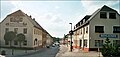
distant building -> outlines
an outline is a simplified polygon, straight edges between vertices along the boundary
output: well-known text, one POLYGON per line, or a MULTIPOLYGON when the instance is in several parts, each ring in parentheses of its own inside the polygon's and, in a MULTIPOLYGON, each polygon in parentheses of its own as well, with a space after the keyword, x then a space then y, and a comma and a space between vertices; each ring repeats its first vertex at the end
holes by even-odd
MULTIPOLYGON (((68 37, 65 39, 65 43, 67 43, 70 48, 71 40, 71 36, 72 35, 68 34, 64 36, 68 37)), ((72 37, 72 42, 73 44, 73 40, 74 40, 72 37)), ((72 36, 73 38, 73 35, 72 36)))
MULTIPOLYGON (((17 11, 12 13, 8 15, 7 16, 0 24, 0 38, 1 46, 5 47, 9 47, 10 43, 10 42, 4 40, 4 34, 9 31, 13 31, 17 34, 21 33, 25 35, 25 37, 26 37, 24 42, 22 43, 22 47, 28 48, 43 47, 47 44, 46 43, 47 38, 51 38, 51 42, 52 40, 52 36, 44 29, 36 22, 34 18, 33 17, 33 20, 31 16, 29 16, 20 10, 17 11)), ((19 47, 19 43, 13 40, 12 42, 12 46, 17 47, 19 47)))
POLYGON ((53 43, 53 39, 51 35, 49 34, 47 34, 46 45, 52 45, 53 43))
POLYGON ((100 47, 101 48, 103 44, 104 43, 106 38, 109 38, 112 44, 115 45, 120 45, 120 14, 115 10, 105 5, 104 6, 96 11, 91 15, 87 15, 74 26, 74 30, 73 41, 73 47, 76 48, 81 49, 87 52, 93 50, 98 50, 96 49, 100 47))

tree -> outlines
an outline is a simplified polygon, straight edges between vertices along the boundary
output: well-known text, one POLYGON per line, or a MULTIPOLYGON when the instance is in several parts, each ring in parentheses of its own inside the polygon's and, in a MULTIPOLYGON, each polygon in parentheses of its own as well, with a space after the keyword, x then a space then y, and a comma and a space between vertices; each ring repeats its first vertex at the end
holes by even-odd
POLYGON ((105 44, 104 44, 102 49, 101 50, 103 56, 106 57, 113 57, 120 56, 120 51, 118 46, 112 46, 112 44, 110 42, 109 38, 106 38, 105 44))
POLYGON ((59 42, 60 40, 60 38, 53 37, 53 42, 59 42))
POLYGON ((68 36, 66 35, 64 35, 64 40, 68 38, 68 36))
POLYGON ((10 48, 11 46, 12 41, 15 39, 16 36, 16 33, 12 31, 8 31, 10 32, 6 32, 4 36, 4 40, 10 42, 10 48))
POLYGON ((17 40, 19 43, 19 44, 21 48, 21 43, 25 41, 25 35, 21 33, 19 34, 17 34, 17 40))

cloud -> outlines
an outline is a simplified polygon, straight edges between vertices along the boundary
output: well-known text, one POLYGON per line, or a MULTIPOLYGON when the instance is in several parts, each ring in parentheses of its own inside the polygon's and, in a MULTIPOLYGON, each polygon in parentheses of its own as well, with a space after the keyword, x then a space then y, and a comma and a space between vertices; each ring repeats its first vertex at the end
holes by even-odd
POLYGON ((54 17, 56 18, 52 21, 55 23, 62 23, 63 20, 59 17, 54 17))
POLYGON ((104 1, 96 0, 97 1, 91 0, 89 1, 85 0, 81 0, 82 5, 86 10, 86 14, 91 14, 99 8, 100 8, 104 5, 111 6, 117 3, 119 3, 119 1, 117 0, 113 1, 109 0, 111 1, 107 0, 102 0, 104 1))
POLYGON ((70 25, 69 22, 72 22, 74 26, 74 24, 75 24, 82 19, 85 15, 89 15, 96 11, 97 9, 102 7, 105 4, 109 6, 116 4, 116 0, 115 2, 111 1, 113 2, 97 1, 86 1, 88 0, 84 1, 83 0, 79 1, 71 2, 72 1, 65 2, 67 1, 63 2, 65 1, 60 2, 56 1, 55 2, 51 1, 53 2, 49 1, 15 1, 11 0, 13 1, 9 1, 13 6, 14 4, 14 8, 12 8, 12 12, 11 13, 16 11, 20 9, 27 14, 32 16, 33 19, 34 17, 36 21, 45 29, 53 36, 57 36, 60 37, 64 35, 64 33, 68 33, 70 29, 70 25))
POLYGON ((60 9, 60 7, 59 6, 55 6, 55 9, 60 9))
POLYGON ((7 15, 11 13, 9 12, 13 11, 11 9, 16 7, 7 1, 0 1, 0 10, 1 8, 0 13, 0 21, 2 21, 6 16, 7 15))

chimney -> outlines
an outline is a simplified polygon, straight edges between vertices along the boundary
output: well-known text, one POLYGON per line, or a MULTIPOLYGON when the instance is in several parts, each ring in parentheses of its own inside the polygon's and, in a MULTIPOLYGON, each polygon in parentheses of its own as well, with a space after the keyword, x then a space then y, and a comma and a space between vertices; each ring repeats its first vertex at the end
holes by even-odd
POLYGON ((32 19, 35 21, 35 18, 32 19))
POLYGON ((30 15, 29 17, 31 18, 33 16, 30 15))

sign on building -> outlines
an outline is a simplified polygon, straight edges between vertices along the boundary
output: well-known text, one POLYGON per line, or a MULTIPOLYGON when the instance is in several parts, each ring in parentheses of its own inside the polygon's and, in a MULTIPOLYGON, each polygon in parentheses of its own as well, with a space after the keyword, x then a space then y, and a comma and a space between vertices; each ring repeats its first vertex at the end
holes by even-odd
POLYGON ((114 34, 100 34, 99 37, 104 38, 118 38, 118 35, 114 34))

